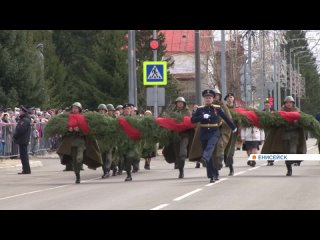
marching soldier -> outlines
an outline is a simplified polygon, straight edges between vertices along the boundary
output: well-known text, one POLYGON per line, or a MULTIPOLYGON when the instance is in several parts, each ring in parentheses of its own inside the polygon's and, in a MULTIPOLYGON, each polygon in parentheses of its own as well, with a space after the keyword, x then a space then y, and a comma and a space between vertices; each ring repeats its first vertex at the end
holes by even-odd
MULTIPOLYGON (((110 170, 112 162, 112 154, 110 149, 101 153, 102 163, 104 164, 102 165, 103 175, 102 174, 101 178, 108 178, 110 175, 110 170)), ((109 116, 108 113, 109 112, 107 106, 104 104, 100 104, 98 107, 98 112, 107 117, 109 116)))
MULTIPOLYGON (((164 153, 168 152, 172 153, 172 156, 167 156, 167 158, 173 158, 175 164, 175 168, 179 169, 179 178, 184 178, 184 169, 185 161, 188 156, 188 148, 191 143, 193 137, 194 131, 195 130, 191 129, 183 132, 179 133, 179 139, 175 139, 163 149, 164 153)), ((187 106, 185 99, 182 97, 178 97, 175 101, 175 106, 172 112, 169 112, 168 115, 178 116, 180 117, 189 116, 191 115, 187 106)), ((165 156, 166 158, 166 154, 164 154, 165 156)))
MULTIPOLYGON (((303 128, 298 126, 298 121, 294 120, 292 126, 286 127, 277 127, 270 130, 264 144, 262 149, 261 154, 270 154, 274 153, 291 154, 305 154, 307 150, 306 147, 306 143, 305 132, 303 128)), ((300 112, 299 108, 295 107, 295 102, 292 96, 287 96, 284 101, 284 105, 281 111, 292 112, 300 112)), ((292 163, 299 163, 302 161, 285 161, 286 166, 287 170, 286 176, 292 176, 292 163)))
MULTIPOLYGON (((228 142, 227 146, 225 150, 224 160, 226 167, 229 167, 230 173, 229 171, 229 176, 232 176, 234 173, 233 162, 234 164, 234 159, 233 159, 235 151, 237 139, 239 134, 238 132, 235 134, 231 134, 230 138, 228 142)), ((229 93, 225 96, 224 100, 226 101, 226 105, 230 112, 232 109, 236 107, 235 103, 234 102, 234 95, 233 93, 229 93)), ((236 126, 238 130, 239 130, 239 126, 236 126)))
MULTIPOLYGON (((222 167, 222 163, 226 158, 227 160, 227 153, 226 149, 228 144, 231 139, 232 135, 231 137, 232 132, 228 125, 225 121, 222 120, 222 124, 220 128, 220 137, 216 147, 214 151, 214 165, 217 170, 220 170, 222 167)), ((224 112, 226 116, 230 119, 232 119, 232 117, 228 108, 224 104, 221 100, 222 100, 222 96, 221 92, 217 89, 213 89, 213 90, 215 94, 214 102, 213 103, 220 106, 224 112)), ((234 175, 233 162, 229 161, 229 170, 230 168, 229 176, 230 176, 234 175)))
POLYGON ((237 131, 236 127, 233 123, 225 114, 222 109, 219 105, 214 105, 213 102, 215 94, 213 90, 207 89, 202 92, 205 102, 205 106, 199 107, 193 115, 191 120, 193 123, 200 122, 201 124, 200 135, 200 139, 203 151, 202 156, 203 161, 206 162, 207 173, 207 177, 209 178, 211 183, 214 183, 216 178, 218 181, 218 170, 214 168, 212 160, 212 155, 220 136, 220 127, 222 123, 220 117, 226 122, 233 132, 237 131))
POLYGON ((82 164, 85 163, 87 164, 89 168, 95 169, 98 167, 102 166, 101 155, 96 140, 92 140, 85 136, 89 131, 86 120, 81 116, 82 110, 82 106, 79 102, 75 102, 72 106, 71 113, 69 113, 68 131, 72 134, 69 136, 65 136, 63 139, 61 144, 57 150, 58 155, 59 154, 62 163, 65 162, 72 161, 73 165, 74 172, 76 176, 76 184, 80 183, 80 172, 82 164))
MULTIPOLYGON (((271 106, 271 105, 269 101, 265 101, 264 103, 264 107, 263 111, 271 113, 275 111, 274 110, 271 106)), ((274 161, 272 160, 268 160, 267 162, 267 166, 272 166, 274 165, 274 161)), ((269 132, 265 131, 265 137, 269 134, 267 133, 269 132)))

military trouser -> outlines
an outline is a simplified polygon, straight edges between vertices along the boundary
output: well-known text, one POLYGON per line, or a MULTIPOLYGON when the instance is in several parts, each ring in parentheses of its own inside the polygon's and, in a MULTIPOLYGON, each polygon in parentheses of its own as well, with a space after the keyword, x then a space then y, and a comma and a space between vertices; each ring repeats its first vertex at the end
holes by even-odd
POLYGON ((137 159, 136 155, 134 151, 135 150, 128 150, 126 154, 124 156, 124 165, 125 171, 126 171, 128 176, 131 176, 131 172, 133 163, 134 163, 135 159, 137 159))
POLYGON ((224 143, 222 138, 220 137, 216 145, 213 156, 213 160, 214 168, 217 168, 215 169, 220 170, 222 167, 222 163, 224 159, 224 143))
POLYGON ((203 128, 200 131, 200 138, 202 146, 203 152, 202 157, 203 159, 206 163, 207 173, 207 177, 210 178, 214 178, 218 177, 218 170, 214 167, 213 162, 213 158, 212 156, 215 148, 220 136, 220 132, 218 128, 216 129, 211 129, 209 132, 207 129, 203 128))
POLYGON ((185 159, 187 158, 188 150, 188 146, 189 140, 188 136, 182 136, 179 141, 180 142, 174 142, 173 145, 174 150, 175 154, 175 163, 178 169, 183 169, 185 165, 185 159))
POLYGON ((85 141, 84 139, 79 137, 74 140, 71 147, 71 151, 73 163, 73 167, 75 174, 79 174, 83 163, 83 158, 84 152, 86 149, 85 145, 85 141))
MULTIPOLYGON (((299 133, 295 131, 290 131, 286 133, 283 140, 283 143, 285 147, 288 151, 287 154, 297 154, 297 150, 299 142, 299 133)), ((285 161, 286 166, 288 170, 292 170, 291 165, 294 163, 300 163, 303 161, 287 161, 289 160, 285 161)))
POLYGON ((108 150, 110 151, 106 151, 101 154, 102 159, 103 163, 102 167, 104 174, 108 173, 110 171, 113 160, 112 157, 112 150, 108 150))
POLYGON ((318 140, 318 149, 320 155, 320 140, 318 140))
POLYGON ((234 161, 233 159, 235 151, 235 148, 237 140, 237 135, 235 134, 231 134, 231 136, 227 146, 225 150, 224 156, 224 160, 226 167, 234 166, 233 165, 234 161))

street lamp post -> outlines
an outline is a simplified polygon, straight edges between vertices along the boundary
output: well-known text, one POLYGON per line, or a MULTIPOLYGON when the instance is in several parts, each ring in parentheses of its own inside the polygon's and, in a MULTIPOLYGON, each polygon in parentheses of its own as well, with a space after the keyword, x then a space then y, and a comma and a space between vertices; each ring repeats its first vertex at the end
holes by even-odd
POLYGON ((289 95, 292 96, 292 89, 293 91, 292 86, 293 82, 292 79, 293 81, 292 77, 293 73, 292 75, 292 67, 293 69, 292 64, 292 60, 291 55, 292 51, 296 50, 297 49, 304 48, 307 46, 297 46, 299 47, 294 47, 290 49, 289 54, 290 60, 289 58, 290 62, 290 88, 289 95))

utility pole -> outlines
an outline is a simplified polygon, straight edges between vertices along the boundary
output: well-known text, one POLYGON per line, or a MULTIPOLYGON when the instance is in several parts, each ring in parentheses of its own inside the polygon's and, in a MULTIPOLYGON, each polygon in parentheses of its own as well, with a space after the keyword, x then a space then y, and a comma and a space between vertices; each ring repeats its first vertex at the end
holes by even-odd
POLYGON ((281 64, 282 64, 281 60, 280 45, 279 41, 277 41, 277 45, 278 61, 279 67, 277 73, 278 73, 277 78, 278 82, 277 91, 278 92, 277 96, 278 100, 277 105, 277 110, 279 111, 281 108, 281 86, 280 73, 281 75, 280 68, 281 70, 280 65, 281 64))
POLYGON ((196 96, 196 103, 197 105, 201 105, 201 86, 200 67, 200 32, 199 30, 195 30, 195 86, 196 92, 195 90, 196 96))
POLYGON ((137 92, 137 85, 136 68, 136 31, 134 30, 132 30, 132 39, 133 55, 132 62, 133 80, 134 97, 134 101, 133 103, 138 109, 137 92))
MULTIPOLYGON (((154 117, 158 117, 158 87, 156 84, 154 87, 154 117)), ((157 50, 153 50, 153 61, 157 61, 157 50)), ((157 30, 153 30, 153 39, 157 39, 157 30)))
POLYGON ((133 72, 133 60, 134 56, 133 38, 133 31, 135 30, 129 30, 128 33, 128 66, 129 80, 128 84, 129 88, 128 87, 129 92, 128 93, 129 99, 128 99, 130 103, 134 103, 134 82, 133 77, 134 79, 133 72))
POLYGON ((225 47, 225 30, 221 30, 221 90, 222 96, 226 96, 227 92, 226 75, 226 64, 225 47))
MULTIPOLYGON (((252 51, 251 46, 251 40, 252 32, 250 29, 249 33, 248 44, 248 71, 247 69, 248 73, 248 82, 245 82, 250 86, 249 93, 250 91, 249 100, 249 105, 253 104, 252 103, 252 93, 251 76, 252 72, 251 71, 252 63, 252 59, 251 55, 252 51)), ((246 86, 246 92, 247 90, 247 85, 246 86)), ((247 99, 246 100, 247 102, 247 99)))
POLYGON ((279 83, 277 79, 277 60, 276 56, 277 52, 276 43, 276 34, 274 31, 274 57, 273 61, 274 69, 273 73, 274 89, 274 107, 275 109, 277 105, 278 107, 278 95, 277 86, 279 83))

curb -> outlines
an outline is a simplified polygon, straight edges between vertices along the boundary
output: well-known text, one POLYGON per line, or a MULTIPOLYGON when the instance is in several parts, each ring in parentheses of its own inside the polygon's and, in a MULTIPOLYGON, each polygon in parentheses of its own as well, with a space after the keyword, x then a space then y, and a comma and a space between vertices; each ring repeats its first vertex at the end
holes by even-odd
MULTIPOLYGON (((13 165, 1 166, 1 163, 0 165, 0 169, 11 168, 22 168, 22 164, 21 163, 17 163, 13 165)), ((42 167, 43 165, 41 161, 31 161, 33 160, 29 161, 30 165, 31 168, 38 167, 42 167)))

